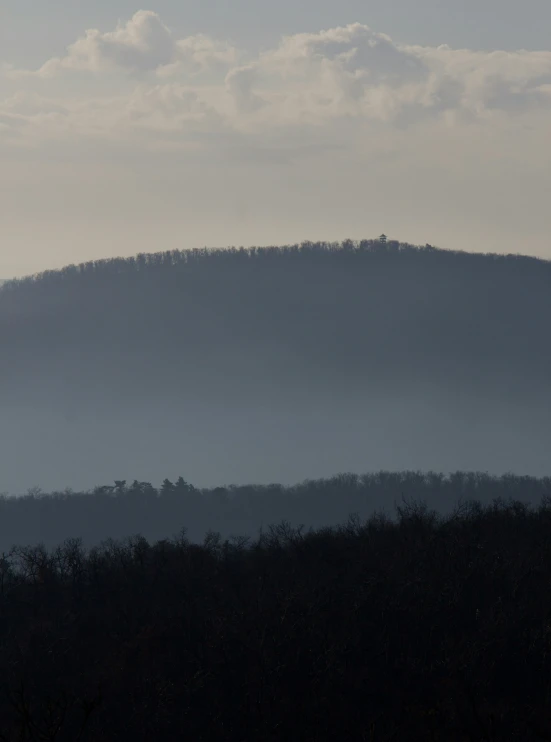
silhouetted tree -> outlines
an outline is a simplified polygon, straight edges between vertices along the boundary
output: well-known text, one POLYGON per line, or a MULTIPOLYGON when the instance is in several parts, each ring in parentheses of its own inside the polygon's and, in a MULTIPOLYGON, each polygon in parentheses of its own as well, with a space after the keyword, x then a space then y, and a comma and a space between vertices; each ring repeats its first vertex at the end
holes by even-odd
POLYGON ((167 496, 171 494, 175 491, 176 487, 175 486, 170 480, 166 479, 164 479, 161 486, 160 492, 162 496, 167 496))

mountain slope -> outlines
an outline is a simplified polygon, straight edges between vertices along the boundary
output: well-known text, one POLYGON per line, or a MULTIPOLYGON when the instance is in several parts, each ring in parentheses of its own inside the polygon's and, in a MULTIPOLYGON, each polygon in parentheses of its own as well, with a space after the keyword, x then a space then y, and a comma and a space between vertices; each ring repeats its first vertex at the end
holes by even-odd
POLYGON ((468 254, 367 240, 361 243, 317 244, 266 249, 171 252, 89 263, 6 284, 0 296, 1 386, 0 399, 6 413, 0 428, 7 457, 0 487, 86 485, 127 474, 153 480, 173 469, 201 485, 235 481, 289 481, 347 470, 413 468, 515 470, 540 475, 548 472, 551 351, 546 339, 551 315, 551 263, 524 257, 468 254))

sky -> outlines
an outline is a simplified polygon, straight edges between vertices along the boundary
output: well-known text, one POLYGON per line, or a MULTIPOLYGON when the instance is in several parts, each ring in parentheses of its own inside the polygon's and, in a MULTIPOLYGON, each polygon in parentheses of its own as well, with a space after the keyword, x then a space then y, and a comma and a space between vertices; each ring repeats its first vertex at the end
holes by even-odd
POLYGON ((260 245, 372 237, 384 232, 394 239, 455 249, 528 254, 551 258, 549 205, 551 197, 551 4, 548 0, 371 0, 281 0, 276 3, 263 0, 153 0, 143 8, 125 0, 3 0, 0 15, 0 279, 93 259, 168 249, 236 245, 260 245))

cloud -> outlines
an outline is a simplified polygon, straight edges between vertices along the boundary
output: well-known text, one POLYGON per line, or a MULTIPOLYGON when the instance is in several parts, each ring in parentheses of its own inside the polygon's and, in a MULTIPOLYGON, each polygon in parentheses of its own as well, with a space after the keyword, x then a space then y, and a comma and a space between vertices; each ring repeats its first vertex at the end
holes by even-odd
POLYGON ((262 150, 281 133, 336 132, 335 125, 348 132, 354 121, 356 135, 363 136, 366 127, 392 126, 399 130, 429 122, 440 122, 446 127, 485 122, 514 126, 515 119, 532 113, 551 114, 551 52, 475 52, 447 47, 424 47, 397 43, 360 22, 318 32, 287 35, 277 46, 259 54, 238 50, 229 40, 216 40, 202 33, 178 40, 155 12, 142 10, 112 31, 89 30, 68 48, 65 56, 48 60, 36 71, 17 70, 5 63, 0 74, 16 88, 0 104, 1 136, 18 136, 26 142, 82 136, 146 144, 146 132, 151 146, 159 147, 159 137, 168 137, 176 147, 177 138, 197 137, 200 127, 213 136, 229 137, 231 133, 252 138, 262 150), (78 76, 79 92, 62 82, 67 71, 78 76), (112 89, 115 70, 130 74, 120 79, 116 90, 112 89))
POLYGON ((467 50, 454 50, 446 46, 422 47, 395 43, 386 35, 373 32, 368 26, 357 23, 312 34, 300 34, 285 38, 277 49, 267 53, 258 60, 258 68, 267 75, 278 76, 280 89, 287 90, 299 108, 320 116, 351 115, 388 121, 401 116, 408 109, 415 121, 421 111, 434 115, 447 110, 462 110, 476 115, 493 110, 525 110, 533 105, 544 106, 549 104, 548 87, 551 82, 551 52, 474 52, 467 50))
POLYGON ((97 29, 88 29, 83 36, 67 47, 66 55, 48 60, 37 70, 18 70, 6 64, 3 75, 14 78, 35 76, 45 78, 51 78, 65 71, 101 73, 117 68, 137 73, 156 71, 161 76, 168 76, 184 71, 202 71, 216 65, 232 65, 238 60, 238 51, 227 41, 219 42, 202 33, 181 40, 175 39, 169 28, 164 24, 156 12, 141 9, 126 23, 120 23, 114 31, 102 32, 97 29))
POLYGON ((238 63, 242 53, 228 41, 218 41, 202 33, 177 41, 175 47, 174 62, 158 67, 157 74, 162 77, 168 77, 180 74, 208 71, 212 69, 226 69, 238 63))
POLYGON ((491 52, 475 52, 468 50, 454 50, 447 46, 441 46, 436 48, 411 47, 412 51, 420 57, 431 71, 431 87, 428 95, 447 99, 448 108, 462 108, 476 114, 481 114, 495 110, 519 110, 519 103, 524 111, 538 104, 540 89, 551 82, 551 51, 529 52, 524 51, 512 52, 495 51, 491 52))
POLYGON ((46 78, 52 77, 63 71, 78 71, 97 72, 108 71, 114 67, 137 71, 148 71, 169 63, 173 60, 175 49, 175 42, 170 31, 155 12, 143 10, 137 12, 127 23, 118 25, 115 30, 103 33, 96 29, 88 29, 83 36, 69 46, 65 56, 53 58, 44 63, 37 71, 12 71, 11 76, 35 75, 46 78))
POLYGON ((273 65, 279 64, 290 73, 297 65, 310 66, 331 63, 335 64, 341 69, 369 84, 396 84, 401 85, 425 77, 426 68, 418 56, 395 44, 387 35, 375 32, 367 26, 355 22, 345 27, 339 27, 316 33, 304 33, 284 38, 278 48, 272 52, 264 55, 264 60, 273 65))
POLYGON ((228 94, 234 102, 236 111, 238 115, 244 113, 251 113, 262 108, 265 103, 261 97, 253 92, 253 86, 257 77, 257 70, 253 65, 249 65, 232 69, 227 75, 225 79, 225 87, 228 94))

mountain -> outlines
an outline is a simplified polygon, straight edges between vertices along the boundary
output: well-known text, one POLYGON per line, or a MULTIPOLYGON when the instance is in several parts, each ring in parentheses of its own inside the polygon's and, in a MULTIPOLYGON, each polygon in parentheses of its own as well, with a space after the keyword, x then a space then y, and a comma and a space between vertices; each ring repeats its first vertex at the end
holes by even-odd
POLYGON ((36 484, 42 487, 86 487, 126 477, 158 482, 172 471, 201 486, 235 482, 290 482, 347 471, 386 469, 485 470, 499 474, 510 470, 540 476, 549 472, 551 389, 551 346, 547 341, 551 316, 551 263, 530 257, 471 254, 376 240, 346 241, 340 244, 308 243, 288 247, 160 252, 133 258, 96 261, 6 283, 0 295, 0 386, 2 457, 0 490, 16 491, 36 484))

